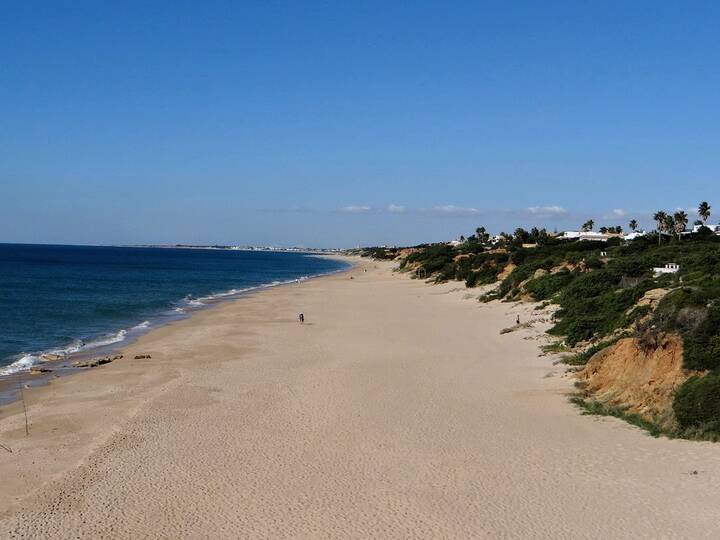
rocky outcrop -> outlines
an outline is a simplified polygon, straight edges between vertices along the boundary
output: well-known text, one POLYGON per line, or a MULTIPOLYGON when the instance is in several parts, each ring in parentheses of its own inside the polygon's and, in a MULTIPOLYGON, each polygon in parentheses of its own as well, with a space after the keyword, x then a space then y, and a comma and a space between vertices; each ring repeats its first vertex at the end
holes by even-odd
POLYGON ((628 412, 637 414, 665 429, 673 428, 676 422, 673 414, 672 405, 676 391, 689 377, 698 373, 683 369, 683 343, 679 336, 671 334, 656 334, 653 339, 641 338, 626 338, 594 355, 577 375, 585 390, 594 399, 606 405, 622 408, 628 412))
POLYGON ((86 368, 93 368, 102 365, 107 364, 119 359, 123 358, 123 355, 117 355, 112 357, 108 356, 104 357, 95 358, 88 360, 80 360, 73 362, 73 367, 86 368))
POLYGON ((577 262, 579 263, 563 262, 563 263, 553 267, 550 271, 551 274, 555 274, 564 271, 568 271, 572 272, 576 270, 583 272, 587 271, 587 266, 584 261, 577 262))
POLYGON ((660 302, 665 296, 669 292, 667 289, 659 288, 655 288, 647 291, 640 300, 635 304, 638 306, 650 306, 654 310, 660 302))
POLYGON ((51 369, 40 366, 32 366, 29 371, 31 375, 37 375, 47 373, 51 373, 54 371, 51 369))

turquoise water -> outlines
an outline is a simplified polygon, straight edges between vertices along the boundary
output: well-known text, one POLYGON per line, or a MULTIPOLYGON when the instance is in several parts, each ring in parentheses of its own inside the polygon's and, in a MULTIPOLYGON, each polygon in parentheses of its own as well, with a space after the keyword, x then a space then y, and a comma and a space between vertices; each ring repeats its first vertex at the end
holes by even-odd
POLYGON ((230 298, 255 289, 285 283, 339 270, 345 267, 344 263, 327 258, 296 253, 162 248, 134 248, 0 244, 0 376, 26 368, 38 362, 40 353, 51 352, 64 355, 91 350, 122 342, 141 332, 190 313, 225 298, 230 298))

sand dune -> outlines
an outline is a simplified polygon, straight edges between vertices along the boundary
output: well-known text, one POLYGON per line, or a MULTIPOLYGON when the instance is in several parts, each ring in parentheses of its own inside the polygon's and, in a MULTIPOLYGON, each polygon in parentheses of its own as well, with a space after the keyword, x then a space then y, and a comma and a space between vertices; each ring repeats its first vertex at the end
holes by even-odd
POLYGON ((125 351, 126 355, 151 353, 152 360, 124 360, 29 392, 32 435, 27 439, 17 404, 2 411, 0 441, 14 452, 0 451, 0 537, 17 538, 371 538, 716 538, 720 503, 720 445, 655 439, 617 420, 583 417, 563 397, 571 385, 551 359, 539 356, 533 328, 500 336, 500 330, 514 322, 517 312, 526 321, 528 308, 502 304, 482 305, 456 285, 428 286, 391 273, 389 264, 362 261, 354 271, 267 291, 216 308, 150 333, 125 351), (308 317, 305 326, 295 321, 300 310, 308 317))

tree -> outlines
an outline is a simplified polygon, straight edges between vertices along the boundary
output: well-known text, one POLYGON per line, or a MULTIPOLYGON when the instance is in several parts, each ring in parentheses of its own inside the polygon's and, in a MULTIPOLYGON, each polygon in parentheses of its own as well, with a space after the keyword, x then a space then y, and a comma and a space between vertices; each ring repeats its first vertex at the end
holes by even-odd
POLYGON ((667 233, 672 235, 674 231, 675 227, 675 223, 674 218, 672 215, 666 215, 663 225, 663 230, 667 233))
POLYGON ((688 222, 688 215, 683 211, 676 211, 673 216, 674 224, 674 230, 677 235, 679 241, 680 240, 682 232, 686 231, 686 227, 688 222))
POLYGON ((710 209, 711 211, 711 207, 705 200, 699 204, 698 209, 698 214, 702 219, 704 225, 711 214, 710 209))
POLYGON ((594 226, 594 222, 591 218, 583 224, 581 228, 583 232, 587 232, 592 231, 592 230, 594 226))
POLYGON ((489 239, 489 235, 486 230, 485 227, 478 227, 476 230, 476 235, 480 243, 487 243, 489 239))
POLYGON ((547 242, 549 238, 548 232, 547 232, 546 228, 541 228, 537 233, 535 240, 536 243, 540 245, 545 245, 547 242))
POLYGON ((528 233, 525 229, 521 228, 517 228, 514 233, 514 236, 516 240, 520 243, 526 243, 529 238, 529 234, 528 233))
POLYGON ((665 222, 667 215, 664 211, 657 211, 654 215, 653 219, 657 222, 658 240, 658 246, 661 240, 663 229, 664 231, 665 222))
POLYGON ((637 220, 633 219, 629 222, 629 226, 630 228, 633 232, 637 230, 638 226, 638 224, 637 220))
POLYGON ((599 229, 599 232, 604 234, 608 232, 609 231, 608 227, 604 226, 599 229))

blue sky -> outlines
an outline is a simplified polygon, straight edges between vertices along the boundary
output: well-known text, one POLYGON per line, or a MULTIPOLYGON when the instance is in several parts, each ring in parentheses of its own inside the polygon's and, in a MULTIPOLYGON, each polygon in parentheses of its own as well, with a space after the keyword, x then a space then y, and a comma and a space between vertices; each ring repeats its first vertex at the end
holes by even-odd
POLYGON ((20 2, 4 6, 0 24, 0 241, 97 244, 178 242, 337 246, 446 240, 484 225, 495 231, 538 225, 561 229, 573 228, 592 216, 599 224, 625 224, 633 216, 650 225, 648 214, 657 209, 689 208, 705 198, 720 209, 720 2, 79 2, 20 2))

